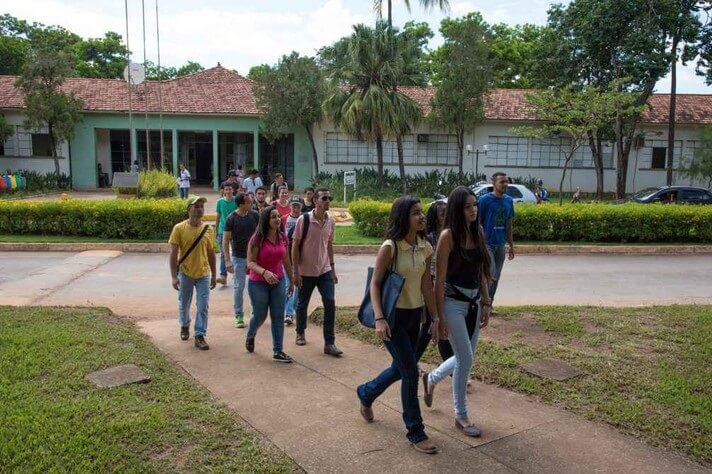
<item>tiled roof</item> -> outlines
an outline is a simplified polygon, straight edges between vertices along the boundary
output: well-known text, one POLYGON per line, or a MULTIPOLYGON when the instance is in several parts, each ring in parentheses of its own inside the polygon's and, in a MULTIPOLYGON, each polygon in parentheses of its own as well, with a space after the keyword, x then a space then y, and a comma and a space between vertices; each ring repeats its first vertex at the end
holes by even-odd
MULTIPOLYGON (((159 108, 158 88, 160 83, 163 97, 163 111, 167 113, 233 115, 255 115, 259 113, 252 90, 253 82, 218 65, 216 67, 168 81, 148 81, 148 107, 150 112, 157 112, 159 108)), ((74 93, 83 99, 85 111, 123 112, 128 110, 127 86, 124 80, 104 79, 74 78, 67 80, 62 89, 74 93)), ((526 102, 526 95, 531 90, 521 89, 494 89, 486 99, 485 116, 487 120, 519 121, 536 119, 532 109, 526 102)), ((712 124, 712 94, 677 94, 677 123, 712 124)), ((23 108, 22 93, 14 86, 17 76, 0 76, 0 108, 23 108)), ((669 94, 654 94, 649 101, 650 109, 643 114, 642 121, 646 123, 668 123, 669 94)), ((430 87, 424 88, 403 86, 398 89, 419 103, 425 115, 431 112, 430 101, 436 89, 430 87)), ((144 111, 146 97, 143 84, 132 87, 132 110, 144 111)))
MULTIPOLYGON (((526 100, 526 94, 533 91, 526 89, 495 89, 490 92, 485 102, 485 116, 487 120, 517 121, 522 120, 537 120, 533 110, 526 100)), ((680 123, 712 124, 712 95, 706 94, 677 94, 676 121, 680 123)), ((668 117, 670 94, 654 94, 649 101, 649 109, 642 114, 642 123, 667 123, 668 117)), ((430 87, 425 88, 415 87, 399 87, 399 90, 419 103, 425 115, 431 112, 430 102, 435 93, 435 89, 430 87)))
MULTIPOLYGON (((219 66, 168 81, 149 81, 132 87, 131 108, 136 111, 144 111, 146 106, 146 96, 148 96, 148 112, 159 112, 159 85, 161 89, 163 104, 163 112, 171 113, 233 115, 253 115, 258 113, 252 89, 252 81, 219 66)), ((73 92, 83 100, 85 111, 128 111, 128 101, 127 84, 124 80, 110 79, 70 78, 63 84, 62 89, 67 92, 73 92)), ((0 108, 24 108, 22 93, 14 86, 17 76, 0 76, 0 108)))

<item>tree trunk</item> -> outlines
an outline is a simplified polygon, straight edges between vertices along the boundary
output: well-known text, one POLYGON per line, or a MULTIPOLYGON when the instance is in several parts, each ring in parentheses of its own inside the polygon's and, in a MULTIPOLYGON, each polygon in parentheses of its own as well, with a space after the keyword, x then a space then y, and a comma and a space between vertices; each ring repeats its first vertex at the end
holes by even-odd
POLYGON ((388 25, 390 29, 392 26, 392 0, 388 0, 388 25))
POLYGON ((377 161, 377 165, 378 181, 381 186, 384 182, 383 157, 383 137, 380 131, 377 135, 376 139, 377 161))
POLYGON ((60 167, 57 154, 57 145, 55 137, 53 131, 53 127, 50 122, 48 125, 48 130, 50 139, 51 147, 51 151, 55 169, 55 173, 59 183, 60 171, 60 167))
POLYGON ((570 150, 565 160, 559 187, 559 205, 561 206, 563 203, 563 188, 567 170, 570 162, 578 146, 577 146, 570 150))
POLYGON ((596 131, 595 133, 589 132, 588 134, 589 146, 591 150, 596 174, 596 200, 600 201, 603 199, 604 187, 604 172, 601 141, 600 131, 596 131))
POLYGON ((401 185, 401 189, 403 194, 407 194, 406 177, 405 172, 404 157, 402 137, 399 133, 396 137, 398 158, 399 170, 401 185))
POLYGON ((458 158, 458 174, 461 179, 464 177, 463 169, 464 155, 464 131, 460 132, 460 130, 457 134, 458 158))
POLYGON ((313 166, 313 174, 314 172, 313 178, 316 178, 318 176, 319 172, 318 156, 314 140, 313 135, 311 124, 306 124, 305 127, 311 146, 312 150, 313 166))
POLYGON ((679 42, 679 35, 677 32, 673 37, 671 51, 671 87, 670 94, 669 117, 668 146, 667 152, 666 183, 670 187, 673 183, 673 168, 675 136, 676 94, 676 76, 677 50, 679 42))

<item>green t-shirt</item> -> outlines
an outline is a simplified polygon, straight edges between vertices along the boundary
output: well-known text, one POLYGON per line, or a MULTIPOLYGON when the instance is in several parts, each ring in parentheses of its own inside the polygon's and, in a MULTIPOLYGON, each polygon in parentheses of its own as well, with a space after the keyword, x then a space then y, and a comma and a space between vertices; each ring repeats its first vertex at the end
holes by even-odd
POLYGON ((222 234, 224 229, 225 223, 230 214, 237 209, 236 201, 234 198, 228 201, 224 198, 220 198, 216 204, 216 211, 220 216, 217 233, 222 234))

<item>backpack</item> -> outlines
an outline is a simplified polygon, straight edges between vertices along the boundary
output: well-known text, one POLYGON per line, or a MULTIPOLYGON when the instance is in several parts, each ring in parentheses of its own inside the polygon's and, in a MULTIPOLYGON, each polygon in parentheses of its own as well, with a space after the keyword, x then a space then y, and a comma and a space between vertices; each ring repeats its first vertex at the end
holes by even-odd
MULTIPOLYGON (((309 213, 302 214, 303 222, 303 228, 302 237, 300 240, 299 247, 300 255, 301 255, 303 244, 306 238, 309 228, 310 224, 310 220, 309 213)), ((287 235, 288 241, 288 247, 291 256, 291 251, 293 239, 293 235, 296 228, 296 223, 289 231, 287 235)))

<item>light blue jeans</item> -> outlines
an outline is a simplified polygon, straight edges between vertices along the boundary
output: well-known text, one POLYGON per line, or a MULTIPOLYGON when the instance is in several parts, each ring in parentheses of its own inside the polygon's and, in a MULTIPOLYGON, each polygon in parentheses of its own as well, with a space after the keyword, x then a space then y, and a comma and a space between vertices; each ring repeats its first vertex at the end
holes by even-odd
MULTIPOLYGON (((292 296, 290 297, 286 296, 285 315, 294 317, 296 310, 296 304, 298 300, 298 289, 295 285, 292 296)), ((285 291, 287 290, 290 283, 289 278, 285 273, 285 277, 287 281, 287 287, 285 291)))
POLYGON ((252 307, 252 316, 249 323, 247 334, 247 338, 254 338, 258 329, 265 321, 269 309, 274 353, 281 352, 283 348, 284 322, 284 310, 286 298, 287 284, 287 278, 282 278, 277 285, 272 286, 265 282, 248 280, 248 292, 252 307))
POLYGON ((180 271, 178 277, 180 283, 178 296, 179 310, 179 322, 181 326, 189 326, 191 321, 190 316, 190 308, 193 296, 193 289, 195 289, 196 297, 196 306, 197 308, 194 329, 194 337, 205 336, 207 330, 208 320, 208 304, 210 288, 210 275, 195 279, 189 277, 180 271))
POLYGON ((222 247, 223 233, 217 233, 216 236, 218 247, 220 250, 219 254, 220 262, 220 276, 222 277, 226 277, 227 275, 226 265, 225 263, 224 254, 222 250, 222 247))
POLYGON ((466 323, 466 318, 469 306, 468 302, 456 300, 446 297, 444 303, 444 316, 448 331, 448 337, 455 355, 446 360, 429 374, 429 384, 437 384, 449 375, 453 376, 452 385, 455 416, 459 419, 464 419, 468 418, 466 389, 469 373, 474 361, 480 330, 479 326, 481 315, 478 309, 477 320, 472 338, 468 338, 468 331, 466 323))
POLYGON ((246 283, 247 259, 233 256, 231 258, 234 267, 233 280, 233 307, 235 316, 244 316, 244 291, 246 283))

